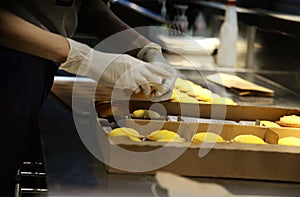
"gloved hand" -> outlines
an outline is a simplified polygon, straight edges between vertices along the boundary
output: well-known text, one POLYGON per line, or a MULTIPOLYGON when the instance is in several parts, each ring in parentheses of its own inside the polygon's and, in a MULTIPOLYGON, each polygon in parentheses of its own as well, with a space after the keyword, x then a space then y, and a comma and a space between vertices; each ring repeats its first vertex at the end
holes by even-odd
POLYGON ((161 97, 165 92, 164 82, 173 75, 172 70, 166 69, 167 65, 154 66, 151 64, 127 55, 114 54, 97 51, 84 44, 68 39, 70 46, 70 51, 67 60, 60 65, 60 69, 64 70, 71 73, 89 77, 98 82, 101 76, 101 82, 105 82, 105 84, 111 87, 115 87, 125 89, 129 89, 137 93, 142 90, 144 94, 148 95, 151 93, 151 89, 155 91, 150 95, 150 99, 157 101, 165 99, 161 97))
MULTIPOLYGON (((151 42, 148 44, 139 51, 137 55, 138 58, 144 61, 149 62, 153 64, 153 66, 161 67, 162 68, 168 72, 172 73, 172 76, 167 78, 163 81, 162 88, 163 86, 163 91, 157 91, 156 94, 157 98, 159 98, 165 100, 171 97, 173 88, 177 77, 180 75, 166 60, 162 54, 162 50, 160 46, 155 43, 151 42)), ((155 98, 152 99, 155 101, 155 98)))

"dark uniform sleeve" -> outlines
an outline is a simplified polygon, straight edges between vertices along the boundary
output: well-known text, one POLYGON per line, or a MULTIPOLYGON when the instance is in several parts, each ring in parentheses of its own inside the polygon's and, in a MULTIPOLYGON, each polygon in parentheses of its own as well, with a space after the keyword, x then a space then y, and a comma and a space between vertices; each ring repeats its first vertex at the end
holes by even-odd
POLYGON ((145 46, 150 41, 143 36, 132 29, 112 12, 102 0, 85 0, 82 4, 79 14, 79 23, 86 29, 91 33, 98 37, 100 40, 104 40, 110 36, 122 31, 127 30, 130 32, 126 34, 126 38, 122 40, 123 45, 128 47, 128 49, 136 49, 134 50, 130 50, 128 53, 136 57, 136 53, 140 50, 141 46, 145 46))

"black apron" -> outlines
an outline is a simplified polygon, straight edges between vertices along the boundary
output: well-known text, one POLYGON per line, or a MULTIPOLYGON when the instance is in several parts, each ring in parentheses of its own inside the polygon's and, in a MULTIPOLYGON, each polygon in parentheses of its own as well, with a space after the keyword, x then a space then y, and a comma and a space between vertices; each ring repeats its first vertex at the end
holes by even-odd
POLYGON ((54 76, 57 70, 57 66, 54 62, 37 57, 0 46, 0 67, 1 71, 0 82, 0 163, 0 191, 12 191, 14 186, 16 170, 20 167, 20 163, 24 161, 33 161, 37 158, 40 142, 38 128, 38 115, 41 107, 49 92, 52 85, 54 76))

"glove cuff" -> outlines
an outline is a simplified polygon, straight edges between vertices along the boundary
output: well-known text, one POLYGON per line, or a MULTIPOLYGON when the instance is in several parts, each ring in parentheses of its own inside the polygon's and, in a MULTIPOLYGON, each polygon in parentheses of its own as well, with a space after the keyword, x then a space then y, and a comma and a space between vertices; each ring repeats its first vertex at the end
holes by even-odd
POLYGON ((137 58, 141 59, 142 61, 144 58, 144 57, 146 54, 148 50, 153 49, 158 50, 161 54, 162 52, 162 51, 161 47, 157 44, 153 42, 151 42, 149 43, 140 50, 137 54, 137 58))
POLYGON ((93 49, 88 46, 89 45, 83 44, 81 43, 68 38, 67 38, 70 48, 70 50, 66 61, 60 65, 59 69, 61 69, 71 73, 86 76, 87 73, 89 68, 87 66, 83 66, 81 69, 80 66, 85 63, 84 62, 84 61, 93 49), (80 73, 78 73, 79 69, 80 68, 80 73))

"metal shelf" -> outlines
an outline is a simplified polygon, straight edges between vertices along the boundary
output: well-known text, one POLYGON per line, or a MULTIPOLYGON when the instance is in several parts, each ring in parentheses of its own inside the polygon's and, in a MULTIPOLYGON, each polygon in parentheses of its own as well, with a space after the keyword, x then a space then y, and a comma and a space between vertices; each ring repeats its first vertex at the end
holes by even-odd
POLYGON ((46 178, 46 174, 44 168, 44 164, 40 162, 23 162, 22 166, 21 167, 18 171, 16 177, 16 178, 18 182, 16 186, 15 197, 42 197, 47 196, 48 188, 47 190, 46 178))

